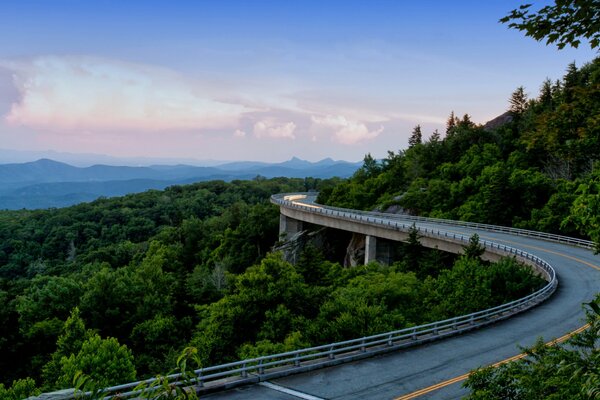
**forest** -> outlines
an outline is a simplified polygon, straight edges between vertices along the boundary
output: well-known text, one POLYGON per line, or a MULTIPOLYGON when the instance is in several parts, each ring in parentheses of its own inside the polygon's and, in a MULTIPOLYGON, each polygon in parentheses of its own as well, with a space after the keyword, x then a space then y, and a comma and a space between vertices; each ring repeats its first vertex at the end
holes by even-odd
POLYGON ((278 239, 278 208, 268 203, 270 194, 323 188, 338 184, 338 180, 256 178, 252 181, 209 182, 97 201, 62 209, 27 211, 7 211, 0 213, 1 260, 0 287, 2 300, 0 358, 3 398, 20 398, 33 393, 71 387, 80 370, 103 387, 171 371, 182 349, 191 346, 197 350, 203 366, 388 331, 479 310, 530 294, 544 282, 510 257, 494 264, 480 260, 478 242, 472 243, 461 257, 422 247, 415 229, 407 243, 399 244, 402 256, 390 267, 374 263, 349 269, 314 245, 306 245, 295 266, 285 261, 279 252, 269 252, 278 239))
MULTIPOLYGON (((321 203, 351 208, 387 210, 391 205, 412 214, 513 226, 600 240, 600 173, 597 162, 600 155, 600 58, 580 67, 570 64, 562 80, 543 82, 538 96, 529 99, 523 88, 517 88, 509 100, 510 110, 498 120, 479 126, 467 116, 449 116, 445 135, 435 132, 425 140, 419 125, 414 128, 408 149, 392 152, 382 161, 366 155, 363 166, 348 180, 293 179, 281 178, 226 182, 212 181, 84 203, 64 209, 0 211, 0 358, 0 398, 19 399, 38 392, 70 387, 81 371, 103 386, 165 373, 173 368, 183 348, 196 348, 202 366, 396 329, 465 313, 495 305, 534 291, 543 282, 510 257, 492 265, 479 259, 480 249, 475 241, 459 256, 422 248, 415 230, 392 265, 371 264, 347 269, 331 253, 311 244, 305 247, 295 266, 285 261, 280 252, 271 251, 278 240, 278 209, 267 201, 273 193, 319 190, 321 203)), ((589 352, 572 352, 571 347, 537 348, 531 351, 550 377, 572 376, 561 394, 597 385, 597 328, 575 339, 589 352), (558 360, 564 360, 572 369, 558 369, 558 360)), ((497 370, 480 370, 467 384, 485 399, 495 385, 503 388, 503 381, 538 383, 532 364, 512 364, 497 370)), ((597 325, 597 306, 591 303, 590 320, 597 325)))

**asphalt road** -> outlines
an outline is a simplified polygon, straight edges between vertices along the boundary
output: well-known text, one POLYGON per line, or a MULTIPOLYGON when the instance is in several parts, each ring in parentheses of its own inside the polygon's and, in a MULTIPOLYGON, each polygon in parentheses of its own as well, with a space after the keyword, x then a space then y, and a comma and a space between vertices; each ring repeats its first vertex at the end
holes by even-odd
POLYGON ((476 368, 496 363, 521 353, 519 346, 530 346, 541 337, 546 342, 569 333, 585 324, 582 303, 591 301, 600 290, 600 257, 584 249, 537 239, 456 226, 416 223, 422 227, 434 227, 439 230, 470 235, 477 233, 481 238, 509 245, 539 256, 551 264, 556 270, 559 281, 558 289, 550 299, 531 310, 495 324, 454 337, 385 355, 271 381, 272 387, 258 385, 202 396, 208 399, 370 399, 459 399, 467 393, 462 387, 462 380, 449 384, 445 383, 476 368), (283 389, 290 389, 293 394, 283 393, 283 389))

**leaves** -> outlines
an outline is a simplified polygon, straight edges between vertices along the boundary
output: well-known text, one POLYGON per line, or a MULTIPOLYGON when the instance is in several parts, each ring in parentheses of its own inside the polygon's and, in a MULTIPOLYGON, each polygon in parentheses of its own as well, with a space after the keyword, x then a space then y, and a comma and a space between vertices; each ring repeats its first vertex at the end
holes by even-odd
POLYGON ((597 48, 600 40, 600 30, 597 22, 600 18, 600 2, 596 0, 556 0, 553 5, 546 6, 533 13, 530 9, 531 4, 524 4, 499 20, 502 23, 508 23, 509 28, 517 29, 525 32, 525 35, 533 38, 538 41, 546 40, 546 44, 556 44, 558 49, 562 49, 568 45, 577 48, 581 42, 580 38, 588 39, 591 49, 597 48))
POLYGON ((597 345, 600 335, 600 314, 597 313, 600 295, 596 300, 588 305, 593 312, 588 313, 589 328, 569 339, 565 344, 546 346, 541 340, 534 346, 525 350, 528 356, 521 360, 505 364, 497 368, 490 367, 474 371, 463 385, 471 390, 470 394, 465 398, 470 400, 519 399, 596 399, 600 398, 599 384, 600 378, 599 364, 600 360, 597 345))

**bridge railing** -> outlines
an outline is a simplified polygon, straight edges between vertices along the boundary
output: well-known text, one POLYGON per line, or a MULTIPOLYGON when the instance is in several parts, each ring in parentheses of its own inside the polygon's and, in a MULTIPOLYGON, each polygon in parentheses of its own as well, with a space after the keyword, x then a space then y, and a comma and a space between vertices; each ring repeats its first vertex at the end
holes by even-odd
MULTIPOLYGON (((396 214, 371 211, 351 210, 331 206, 327 206, 322 209, 343 212, 351 211, 356 214, 410 221, 431 223, 466 227, 497 232, 509 233, 513 235, 533 237, 560 243, 573 245, 594 250, 596 245, 593 241, 549 233, 517 228, 495 225, 453 220, 445 219, 414 216, 403 214, 396 214)), ((309 204, 313 204, 318 194, 314 192, 304 192, 306 193, 283 194, 279 194, 271 196, 271 201, 276 204, 298 204, 298 200, 304 200, 309 204)))
MULTIPOLYGON (((267 380, 360 359, 435 340, 454 335, 490 324, 526 310, 544 301, 556 290, 558 283, 555 272, 551 265, 539 257, 519 249, 490 241, 486 240, 479 242, 491 252, 516 256, 543 271, 548 283, 541 289, 525 297, 488 309, 443 320, 364 337, 281 353, 269 355, 194 370, 193 384, 198 391, 207 391, 267 380)), ((358 212, 348 210, 316 207, 312 205, 304 205, 293 200, 284 199, 282 195, 271 199, 275 203, 313 213, 319 213, 375 225, 406 231, 413 226, 378 214, 358 212)), ((108 398, 128 399, 138 397, 141 391, 135 388, 142 384, 152 385, 156 378, 105 388, 102 393, 108 398)), ((426 227, 420 230, 421 234, 467 243, 471 237, 426 227)), ((179 373, 164 377, 173 385, 189 384, 179 373)), ((74 399, 88 396, 90 393, 71 394, 59 399, 74 399)))

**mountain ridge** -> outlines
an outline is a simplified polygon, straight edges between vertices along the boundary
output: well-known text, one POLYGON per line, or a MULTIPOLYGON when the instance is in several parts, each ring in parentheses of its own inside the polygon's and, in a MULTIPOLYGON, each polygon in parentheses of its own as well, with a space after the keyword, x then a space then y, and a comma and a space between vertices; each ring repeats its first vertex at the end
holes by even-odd
POLYGON ((184 164, 139 166, 119 166, 99 164, 83 167, 74 166, 63 162, 45 158, 23 163, 0 164, 0 209, 27 209, 68 206, 84 201, 91 201, 99 197, 109 197, 141 192, 150 189, 163 189, 169 186, 178 185, 210 180, 220 180, 229 181, 237 179, 247 180, 261 175, 267 178, 282 177, 297 178, 312 177, 317 178, 350 177, 362 163, 354 163, 327 158, 314 163, 294 157, 292 159, 279 163, 271 163, 247 161, 228 163, 211 167, 203 167, 184 164))

